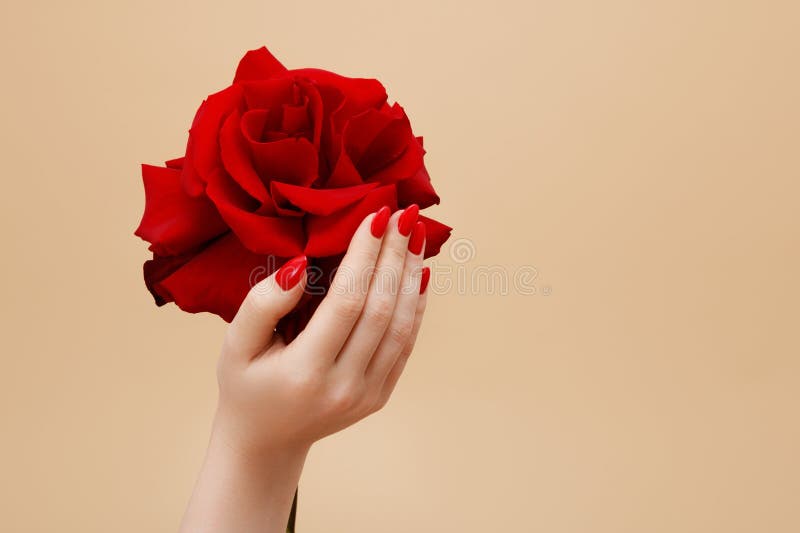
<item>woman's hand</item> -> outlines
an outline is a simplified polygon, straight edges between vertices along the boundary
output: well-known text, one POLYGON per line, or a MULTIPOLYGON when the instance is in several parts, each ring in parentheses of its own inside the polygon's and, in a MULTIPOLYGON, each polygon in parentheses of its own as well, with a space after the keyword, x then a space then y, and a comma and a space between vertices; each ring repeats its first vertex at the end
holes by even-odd
POLYGON ((426 227, 417 220, 418 209, 414 206, 391 216, 387 207, 366 218, 360 225, 325 297, 305 329, 288 345, 273 331, 276 325, 299 301, 306 283, 306 258, 295 258, 251 290, 229 328, 218 367, 220 398, 207 459, 181 529, 186 532, 258 532, 284 531, 292 499, 307 452, 315 441, 349 426, 386 405, 411 352, 424 312, 429 271, 421 266, 426 227))

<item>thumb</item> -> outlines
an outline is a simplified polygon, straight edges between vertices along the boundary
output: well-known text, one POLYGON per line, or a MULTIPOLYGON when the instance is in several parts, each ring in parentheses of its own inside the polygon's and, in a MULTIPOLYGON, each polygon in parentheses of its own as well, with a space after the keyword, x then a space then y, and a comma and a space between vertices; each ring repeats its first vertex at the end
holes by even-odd
POLYGON ((248 361, 260 354, 273 343, 277 322, 295 307, 303 294, 306 280, 307 257, 303 255, 289 260, 274 273, 251 288, 230 325, 226 334, 224 349, 227 355, 233 359, 248 361))

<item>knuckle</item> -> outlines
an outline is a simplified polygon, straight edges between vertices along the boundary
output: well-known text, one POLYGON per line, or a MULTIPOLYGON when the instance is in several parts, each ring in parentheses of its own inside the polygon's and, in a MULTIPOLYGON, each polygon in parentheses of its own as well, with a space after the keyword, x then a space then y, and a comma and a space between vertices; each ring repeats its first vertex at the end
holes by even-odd
POLYGON ((378 297, 373 299, 373 301, 369 302, 365 310, 365 316, 369 322, 378 323, 383 323, 388 322, 392 315, 394 307, 394 302, 391 298, 383 297, 378 297))
POLYGON ((398 264, 402 265, 405 261, 407 252, 407 245, 404 243, 389 247, 386 251, 388 258, 389 262, 393 264, 398 264))
POLYGON ((412 331, 413 325, 409 320, 398 320, 389 327, 388 331, 389 339, 397 344, 404 345, 407 341, 412 331))
POLYGON ((345 383, 333 389, 329 394, 328 403, 331 410, 337 413, 343 413, 351 411, 358 405, 362 398, 363 394, 362 387, 356 383, 345 383))
POLYGON ((355 320, 360 315, 362 308, 362 298, 356 293, 350 291, 337 295, 335 305, 337 313, 345 319, 348 320, 355 320))

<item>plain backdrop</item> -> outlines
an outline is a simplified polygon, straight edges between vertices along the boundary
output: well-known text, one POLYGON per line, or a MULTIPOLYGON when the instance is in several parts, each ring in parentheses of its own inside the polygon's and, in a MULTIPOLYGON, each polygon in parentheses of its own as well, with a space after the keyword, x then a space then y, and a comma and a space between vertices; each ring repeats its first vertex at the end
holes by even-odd
POLYGON ((227 85, 243 52, 266 44, 289 68, 312 66, 382 80, 426 141, 428 167, 443 201, 431 213, 453 226, 457 249, 446 247, 436 264, 441 280, 488 271, 511 281, 506 289, 483 281, 435 291, 414 357, 390 405, 378 415, 314 446, 301 482, 300 533, 359 532, 735 533, 799 531, 800 479, 800 149, 800 8, 796 1, 487 1, 123 2, 34 0, 0 5, 1 296, 0 423, 0 530, 11 533, 130 533, 175 531, 200 465, 216 400, 215 363, 225 324, 214 316, 184 314, 173 306, 156 309, 140 278, 147 245, 133 236, 145 201, 138 166, 180 156, 195 109, 206 95, 227 85))

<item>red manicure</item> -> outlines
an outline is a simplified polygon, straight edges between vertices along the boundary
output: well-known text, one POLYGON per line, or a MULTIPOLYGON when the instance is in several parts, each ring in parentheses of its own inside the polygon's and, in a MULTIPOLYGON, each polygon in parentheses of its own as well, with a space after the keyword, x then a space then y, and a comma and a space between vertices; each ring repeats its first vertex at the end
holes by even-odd
POLYGON ((402 212, 398 220, 398 231, 404 236, 408 236, 411 232, 418 218, 419 208, 417 204, 412 204, 402 212))
POLYGON ((408 250, 415 255, 420 255, 426 236, 426 228, 424 222, 417 222, 414 227, 408 243, 408 250))
POLYGON ((307 265, 307 258, 305 255, 301 255, 294 258, 285 263, 275 274, 275 280, 280 287, 285 291, 289 290, 299 282, 305 272, 307 265))
POLYGON ((426 266, 427 267, 423 267, 420 285, 420 292, 419 290, 420 295, 424 294, 427 288, 430 278, 430 268, 426 266))
POLYGON ((376 212, 376 213, 372 221, 370 229, 373 236, 377 238, 381 238, 385 232, 391 213, 389 206, 385 206, 376 212))

